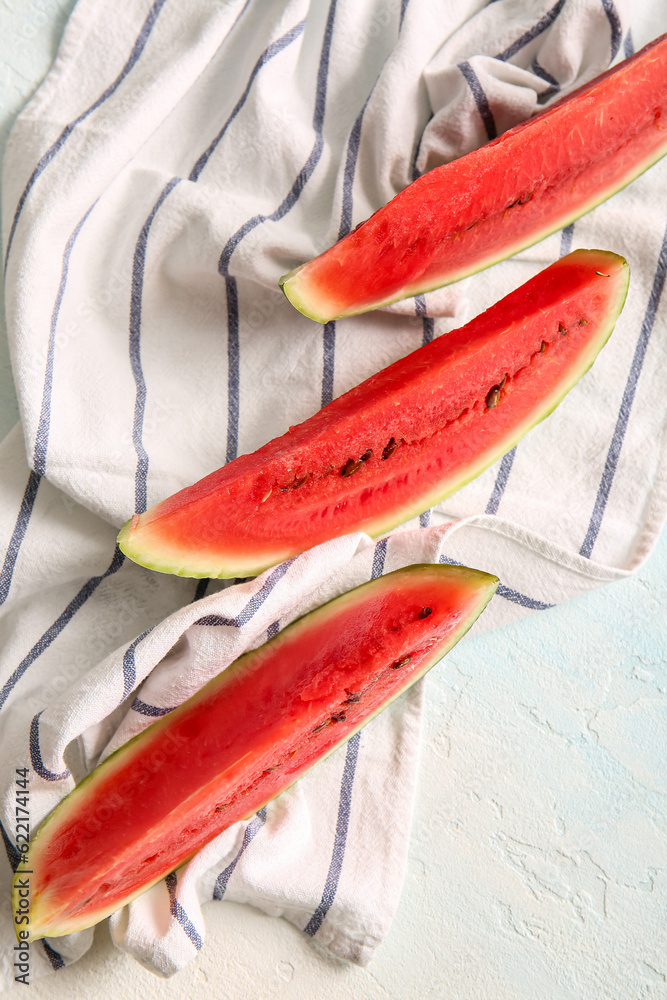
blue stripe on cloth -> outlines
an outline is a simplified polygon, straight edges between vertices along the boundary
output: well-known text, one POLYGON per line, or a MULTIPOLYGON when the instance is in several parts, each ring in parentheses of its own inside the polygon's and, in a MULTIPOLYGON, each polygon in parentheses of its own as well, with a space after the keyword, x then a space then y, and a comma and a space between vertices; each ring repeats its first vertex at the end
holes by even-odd
POLYGON ((357 733, 348 741, 340 794, 337 822, 331 859, 320 903, 312 915, 304 930, 307 935, 314 936, 322 925, 323 921, 335 898, 342 869, 347 839, 351 809, 352 791, 358 756, 361 733, 357 733))
MULTIPOLYGON (((364 115, 379 78, 378 75, 353 125, 347 145, 343 185, 343 194, 338 239, 341 239, 350 232, 353 216, 353 188, 359 151, 364 115)), ((336 331, 334 322, 326 323, 323 330, 323 356, 322 407, 333 400, 335 369, 335 339, 336 331)), ((399 24, 399 35, 402 27, 409 0, 402 0, 399 24)))
POLYGON ((530 597, 499 582, 496 593, 507 600, 533 610, 545 610, 555 606, 553 604, 544 602, 530 597))
MULTIPOLYGON (((135 476, 135 512, 142 513, 147 509, 147 482, 149 458, 143 443, 143 428, 146 398, 146 385, 141 363, 140 347, 141 343, 141 318, 146 249, 149 232, 156 215, 169 194, 182 178, 174 177, 162 190, 141 230, 134 253, 130 316, 130 360, 136 391, 132 438, 137 456, 137 466, 135 476)), ((218 134, 196 161, 189 174, 189 181, 196 183, 208 161, 246 101, 252 85, 263 66, 302 34, 305 22, 303 20, 266 48, 255 64, 243 93, 218 134)), ((238 325, 238 308, 236 301, 232 302, 228 288, 228 311, 230 323, 238 325)), ((229 37, 248 6, 248 0, 230 28, 229 37)), ((229 361, 234 366, 233 358, 229 361)))
POLYGON ((485 513, 490 514, 496 514, 507 484, 516 453, 516 446, 508 452, 502 458, 492 492, 486 507, 485 513))
POLYGON ((28 479, 15 524, 7 549, 0 574, 0 606, 4 603, 8 596, 15 566, 21 545, 25 536, 36 498, 40 482, 42 477, 36 471, 31 471, 28 479))
POLYGON ((515 55, 523 48, 546 30, 548 29, 558 16, 565 4, 565 0, 558 0, 558 2, 548 11, 529 29, 525 32, 508 47, 495 57, 500 60, 507 61, 515 55))
POLYGON ((164 716, 174 711, 177 706, 165 707, 159 707, 148 704, 137 697, 136 696, 130 707, 138 713, 148 717, 156 718, 164 716))
MULTIPOLYGON (((358 159, 364 115, 381 74, 381 70, 371 88, 353 124, 348 141, 346 150, 341 211, 338 237, 339 241, 351 231, 353 218, 353 201, 354 181, 358 159)), ((323 326, 323 369, 321 403, 322 407, 332 401, 334 392, 336 325, 332 320, 323 326)), ((402 0, 399 28, 400 32, 409 0, 402 0)))
POLYGON ((635 52, 635 48, 633 39, 631 29, 629 29, 624 42, 623 46, 625 58, 630 58, 635 52))
POLYGON ((429 343, 434 339, 434 322, 433 318, 427 316, 426 303, 424 294, 415 296, 415 308, 416 314, 422 318, 422 326, 423 330, 422 341, 422 347, 429 343))
POLYGON ((228 618, 215 614, 205 615, 193 624, 207 626, 224 626, 241 627, 249 622, 259 608, 264 602, 281 578, 285 575, 297 556, 277 566, 269 576, 260 589, 251 598, 238 615, 233 618, 228 618))
POLYGON ((267 816, 266 808, 264 807, 259 810, 254 818, 246 827, 241 845, 237 853, 230 863, 218 876, 215 883, 213 891, 213 899, 218 900, 222 900, 226 891, 229 880, 241 857, 256 835, 266 822, 267 816))
MULTIPOLYGON (((503 584, 499 582, 496 594, 507 600, 533 610, 546 610, 556 605, 535 599, 503 584)), ((449 565, 462 566, 463 564, 445 555, 439 556, 439 563, 449 565)))
POLYGON ((51 947, 45 939, 41 939, 41 943, 44 951, 54 971, 57 971, 65 967, 66 964, 61 954, 51 947))
POLYGON ((202 938, 184 909, 181 903, 176 899, 177 877, 176 872, 172 872, 164 879, 169 893, 171 914, 177 921, 197 951, 201 950, 203 943, 202 938))
POLYGON ((620 17, 613 0, 600 0, 609 23, 611 36, 610 42, 611 52, 610 62, 613 61, 620 47, 622 39, 622 27, 620 17))
MULTIPOLYGON (((352 225, 353 211, 353 186, 360 143, 363 117, 374 88, 375 83, 355 120, 351 130, 347 145, 343 183, 341 214, 338 237, 339 240, 349 233, 352 225)), ((336 326, 335 321, 330 321, 323 325, 323 364, 321 406, 325 406, 333 400, 334 389, 336 326)))
POLYGON ((321 406, 324 407, 333 400, 334 392, 335 362, 336 324, 333 320, 323 325, 323 367, 321 401, 321 406))
POLYGON ((238 451, 238 434, 240 414, 240 345, 239 322, 238 291, 236 279, 231 276, 225 276, 227 307, 227 347, 228 369, 228 424, 225 462, 229 463, 237 457, 238 451))
POLYGON ((650 295, 625 387, 620 408, 586 535, 580 550, 581 555, 590 558, 599 533, 613 482, 630 416, 631 410, 655 318, 664 286, 667 267, 667 228, 663 238, 650 295))
POLYGON ((426 528, 430 526, 431 522, 432 509, 429 508, 421 513, 419 517, 420 528, 426 528))
POLYGON ((69 269, 69 262, 74 245, 86 220, 97 203, 97 200, 89 208, 71 233, 64 250, 62 260, 60 281, 51 317, 47 352, 46 367, 39 420, 36 435, 33 459, 34 468, 42 477, 46 472, 46 460, 50 423, 56 331, 60 310, 65 291, 69 269))
MULTIPOLYGON (((292 43, 302 34, 305 27, 305 18, 271 44, 263 51, 252 70, 244 91, 221 129, 204 152, 200 156, 193 167, 188 178, 191 182, 197 182, 202 171, 208 162, 211 156, 223 138, 226 132, 244 105, 249 95, 253 82, 263 66, 292 43)), ((231 31, 247 8, 250 0, 246 0, 246 3, 237 18, 231 31)))
POLYGON ((555 90, 560 90, 560 84, 554 75, 553 77, 551 73, 538 63, 536 55, 530 66, 535 76, 537 76, 555 90))
POLYGON ((29 743, 29 747, 31 762, 33 769, 39 776, 48 781, 53 782, 64 780, 70 776, 70 771, 67 769, 60 773, 53 772, 45 766, 41 753, 39 737, 39 720, 43 710, 33 717, 30 728, 29 743))
POLYGON ((281 621, 277 620, 270 624, 267 630, 267 639, 269 640, 275 637, 279 633, 280 629, 280 622, 281 621))
POLYGON ((353 219, 353 188, 359 152, 364 115, 378 80, 378 76, 354 122, 347 144, 343 182, 343 192, 338 239, 340 240, 350 232, 353 219))
MULTIPOLYGON (((360 743, 361 733, 356 733, 348 742, 340 792, 336 829, 331 859, 321 899, 304 930, 310 936, 314 936, 321 926, 323 921, 335 898, 338 886, 345 853, 351 810, 352 794, 360 743)), ((371 578, 375 579, 383 574, 387 551, 388 539, 384 538, 377 542, 374 549, 371 573, 371 578)))
POLYGON ((384 538, 375 544, 371 573, 371 578, 374 579, 382 575, 386 557, 388 539, 384 538))
POLYGON ((125 653, 123 659, 123 693, 121 702, 126 699, 136 684, 136 672, 135 651, 137 646, 152 630, 154 626, 151 626, 135 639, 131 643, 125 653))
POLYGON ((132 436, 133 443, 137 457, 137 465, 135 475, 135 512, 144 513, 147 508, 147 490, 148 456, 142 441, 146 399, 146 385, 142 368, 140 351, 143 290, 147 243, 149 232, 156 215, 166 198, 182 178, 173 177, 163 189, 141 229, 135 248, 133 259, 129 327, 129 351, 130 363, 136 389, 132 436))
POLYGON ((329 64, 337 0, 331 0, 329 8, 318 72, 314 113, 313 118, 313 128, 316 133, 321 133, 324 121, 328 80, 329 64))
POLYGON ((124 563, 125 558, 120 550, 116 547, 111 564, 103 574, 92 578, 82 587, 60 615, 33 646, 0 690, 0 709, 2 708, 13 689, 28 669, 59 635, 104 580, 118 571, 124 563))
POLYGON ((19 218, 30 190, 44 170, 53 159, 77 126, 105 102, 117 89, 134 66, 140 57, 151 33, 165 0, 155 0, 144 22, 126 63, 117 77, 92 105, 65 127, 59 136, 42 156, 32 173, 19 199, 10 230, 5 257, 4 268, 6 272, 10 252, 19 218))
POLYGON ((286 196, 275 211, 269 215, 259 214, 246 221, 228 240, 221 253, 218 264, 218 271, 226 281, 228 324, 228 421, 226 463, 235 460, 238 452, 240 374, 240 350, 238 293, 236 280, 229 272, 231 257, 242 240, 259 225, 269 221, 280 221, 295 205, 320 160, 324 146, 322 133, 326 103, 329 62, 337 0, 331 0, 329 8, 318 70, 316 93, 313 116, 314 143, 308 158, 286 196))
POLYGON ((553 77, 551 73, 538 63, 536 55, 530 66, 534 74, 549 85, 548 89, 543 91, 540 95, 540 101, 544 101, 544 99, 556 93, 560 90, 560 84, 554 75, 553 77))
POLYGON ((467 60, 457 65, 465 79, 471 92, 483 123, 489 140, 494 140, 497 136, 497 131, 495 121, 487 97, 473 68, 467 60))
POLYGON ((423 324, 422 347, 429 343, 434 339, 434 321, 432 317, 423 316, 423 324))
POLYGON ((421 144, 421 140, 423 137, 423 133, 419 137, 414 149, 410 174, 411 182, 419 178, 421 174, 417 166, 417 161, 419 157, 421 144))
POLYGON ((13 872, 16 872, 21 862, 22 855, 8 835, 2 822, 0 820, 0 834, 2 838, 7 856, 8 861, 13 872))
POLYGON ((559 253, 559 257, 563 257, 571 252, 574 232, 574 223, 571 223, 561 230, 561 240, 559 253))

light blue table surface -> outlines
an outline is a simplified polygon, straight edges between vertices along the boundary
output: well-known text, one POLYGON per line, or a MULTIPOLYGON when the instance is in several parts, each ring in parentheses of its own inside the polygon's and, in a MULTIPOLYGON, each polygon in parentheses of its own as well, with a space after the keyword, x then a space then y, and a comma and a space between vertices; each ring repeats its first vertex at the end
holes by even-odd
MULTIPOLYGON (((623 918, 613 914, 611 885, 628 887, 633 879, 609 874, 599 856, 581 842, 558 855, 525 844, 518 832, 496 835, 495 848, 504 854, 542 906, 551 897, 572 906, 572 942, 557 948, 553 935, 563 932, 559 920, 545 911, 541 921, 518 917, 510 902, 497 902, 497 939, 488 933, 486 943, 470 944, 473 961, 456 935, 455 920, 440 930, 434 924, 433 897, 444 898, 456 914, 457 865, 436 853, 433 825, 438 823, 442 837, 454 836, 457 821, 454 808, 438 801, 435 784, 450 750, 438 720, 450 717, 466 688, 471 720, 481 718, 473 739, 485 739, 484 728, 493 715, 495 701, 515 700, 516 716, 534 727, 535 772, 523 761, 529 775, 546 767, 545 788, 555 770, 561 803, 553 815, 557 834, 565 823, 567 783, 591 782, 589 790, 577 788, 567 822, 571 831, 583 802, 600 794, 615 802, 614 781, 621 791, 639 776, 653 803, 638 819, 637 838, 654 836, 646 827, 651 816, 658 842, 665 842, 667 703, 667 535, 664 531, 655 551, 635 576, 588 595, 462 644, 449 656, 446 670, 430 685, 421 780, 406 889, 390 940, 367 973, 357 969, 345 972, 313 951, 309 961, 293 928, 284 929, 275 989, 269 995, 328 996, 390 997, 431 996, 449 1000, 527 1000, 537 996, 563 1000, 603 997, 609 1000, 667 998, 667 953, 663 946, 662 966, 622 933, 623 918), (559 889, 565 857, 571 866, 571 889, 559 889), (621 948, 635 948, 635 958, 615 964, 621 948), (297 954, 304 968, 299 989, 293 976, 297 954), (597 754, 595 768, 583 770, 586 753, 597 754), (597 901, 595 885, 607 885, 607 900, 597 901), (446 950, 452 938, 456 945, 456 961, 446 950), (570 694, 548 696, 558 688, 570 694), (594 783, 609 783, 603 793, 594 783)), ((11 124, 51 64, 72 0, 1 0, 0 5, 0 156, 4 149, 11 124)), ((107 939, 98 958, 106 989, 114 991, 115 972, 122 964, 125 988, 136 980, 137 995, 177 996, 179 984, 167 987, 113 952, 107 939)), ((0 335, 0 439, 18 419, 4 323, 0 335)), ((455 772, 446 789, 451 804, 462 782, 474 810, 489 802, 502 814, 502 806, 482 789, 490 776, 480 774, 478 783, 455 772)), ((656 920, 651 893, 666 885, 662 866, 646 862, 632 889, 645 888, 648 920, 656 920)), ((196 973, 187 973, 187 996, 210 980, 217 959, 209 953, 196 973)), ((507 754, 514 724, 508 712, 497 726, 503 738, 498 755, 507 754)), ((33 988, 41 996, 63 995, 69 979, 57 988, 44 981, 33 988)), ((82 962, 82 983, 95 983, 94 958, 82 962)), ((630 826, 619 842, 633 844, 632 811, 623 815, 618 820, 630 826)), ((238 992, 210 991, 205 995, 239 997, 260 995, 237 985, 238 992)), ((604 809, 585 820, 591 828, 602 825, 604 809)), ((462 861, 465 877, 473 878, 476 861, 462 861)), ((267 919, 242 915, 236 923, 261 919, 260 933, 266 932, 267 919)), ((604 829, 598 831, 598 853, 603 855, 604 829)), ((648 926, 646 936, 656 933, 665 942, 664 931, 648 926)), ((466 928, 467 940, 475 940, 475 928, 466 928)), ((517 771, 517 761, 508 758, 507 769, 517 771)), ((450 758, 456 772, 456 753, 450 758)))

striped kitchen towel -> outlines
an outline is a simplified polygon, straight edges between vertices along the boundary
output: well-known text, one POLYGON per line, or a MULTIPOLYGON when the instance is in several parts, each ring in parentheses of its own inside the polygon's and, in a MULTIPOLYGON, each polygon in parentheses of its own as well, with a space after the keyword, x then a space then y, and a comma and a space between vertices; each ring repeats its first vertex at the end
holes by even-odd
MULTIPOLYGON (((79 0, 48 78, 15 124, 7 151, 3 188, 3 243, 9 341, 22 421, 0 447, 0 628, 0 814, 6 859, 0 862, 0 980, 7 987, 14 979, 8 888, 17 859, 16 768, 28 768, 32 828, 101 757, 180 702, 243 651, 262 642, 304 610, 376 574, 416 561, 459 561, 497 573, 502 585, 477 628, 491 628, 627 575, 649 554, 667 511, 665 468, 667 309, 662 294, 667 262, 667 163, 659 164, 589 216, 514 258, 448 288, 360 317, 319 326, 295 312, 277 287, 277 277, 346 233, 423 171, 474 148, 581 84, 667 28, 664 4, 650 0, 631 12, 628 0, 470 0, 438 5, 424 0, 128 0, 79 0), (131 564, 115 549, 115 532, 128 517, 295 424, 374 371, 465 321, 575 245, 607 248, 627 256, 633 273, 628 301, 608 348, 554 414, 492 468, 418 522, 378 543, 358 534, 327 543, 253 580, 224 583, 163 577, 131 564)), ((278 800, 229 831, 110 922, 115 943, 164 976, 180 969, 203 945, 206 900, 240 900, 287 918, 340 956, 365 965, 382 940, 397 906, 406 861, 420 724, 421 685, 278 800)), ((92 931, 33 945, 31 976, 73 961, 90 946, 92 931)))

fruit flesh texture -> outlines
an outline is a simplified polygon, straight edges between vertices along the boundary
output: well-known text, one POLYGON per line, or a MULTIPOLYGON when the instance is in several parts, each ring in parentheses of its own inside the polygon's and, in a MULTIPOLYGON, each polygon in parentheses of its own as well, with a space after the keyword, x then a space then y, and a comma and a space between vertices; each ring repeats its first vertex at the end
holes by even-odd
POLYGON ((626 61, 541 114, 524 122, 482 147, 419 178, 364 223, 330 249, 280 279, 283 290, 298 310, 320 322, 351 315, 450 283, 509 256, 565 226, 622 188, 667 152, 667 34, 626 61))
POLYGON ((395 571, 345 594, 294 623, 274 639, 236 661, 178 709, 151 726, 104 762, 61 803, 39 830, 28 854, 31 874, 31 938, 62 935, 92 925, 154 884, 236 820, 248 817, 349 737, 420 677, 460 639, 487 604, 497 586, 496 577, 463 567, 423 564, 395 571))
POLYGON ((378 536, 453 493, 512 447, 536 423, 548 414, 590 365, 608 337, 625 299, 629 274, 626 261, 611 252, 579 250, 563 258, 465 326, 433 341, 363 382, 307 420, 254 453, 242 457, 129 521, 119 535, 119 546, 131 558, 153 569, 189 576, 248 576, 332 537, 359 530, 378 536), (505 379, 496 405, 489 409, 486 396, 505 379), (350 460, 356 468, 352 475, 343 474, 350 460), (392 455, 384 457, 392 440, 397 446, 392 455))

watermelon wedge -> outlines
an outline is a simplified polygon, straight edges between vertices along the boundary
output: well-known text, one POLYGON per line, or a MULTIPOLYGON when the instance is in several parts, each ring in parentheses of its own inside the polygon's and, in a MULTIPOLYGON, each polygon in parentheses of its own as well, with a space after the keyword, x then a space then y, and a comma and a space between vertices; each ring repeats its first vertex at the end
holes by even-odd
POLYGON ((463 567, 422 564, 409 566, 364 584, 299 619, 266 644, 242 656, 176 710, 157 721, 104 761, 59 804, 38 830, 13 882, 14 915, 24 912, 23 896, 29 898, 29 924, 15 924, 29 930, 30 940, 66 934, 92 925, 144 892, 234 822, 249 816, 345 741, 430 669, 466 632, 494 594, 498 580, 491 575, 463 567))
POLYGON ((482 147, 415 180, 383 208, 328 250, 279 279, 284 293, 298 310, 320 323, 359 313, 454 282, 520 251, 575 220, 633 180, 667 152, 667 35, 663 35, 633 56, 573 94, 482 147))
POLYGON ((379 536, 454 492, 509 450, 531 427, 546 416, 586 371, 609 336, 625 299, 630 272, 624 259, 608 251, 578 250, 564 257, 460 329, 439 338, 383 370, 252 454, 243 456, 128 521, 117 538, 124 554, 151 569, 187 576, 218 577, 249 576, 330 538, 360 530, 379 536))

